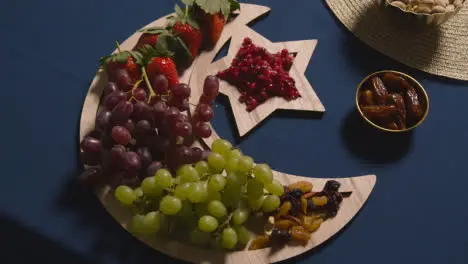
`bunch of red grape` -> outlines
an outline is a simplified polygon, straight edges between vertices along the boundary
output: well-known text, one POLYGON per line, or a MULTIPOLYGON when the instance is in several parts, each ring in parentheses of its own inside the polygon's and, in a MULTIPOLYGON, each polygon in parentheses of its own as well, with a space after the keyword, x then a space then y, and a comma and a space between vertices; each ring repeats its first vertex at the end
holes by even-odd
POLYGON ((80 154, 82 163, 89 166, 80 178, 91 183, 105 182, 114 186, 124 183, 131 186, 139 184, 142 179, 155 174, 158 169, 165 167, 174 170, 184 164, 196 163, 208 155, 200 148, 191 146, 197 136, 205 138, 211 136, 211 129, 208 123, 213 118, 213 110, 211 106, 219 91, 219 80, 214 76, 208 76, 205 80, 203 94, 193 116, 189 114, 189 99, 192 89, 186 84, 180 83, 169 87, 167 78, 159 73, 145 83, 141 80, 136 82, 130 87, 123 78, 116 78, 116 82, 109 82, 105 88, 101 105, 96 118, 95 130, 85 136, 80 145, 82 150, 80 154))

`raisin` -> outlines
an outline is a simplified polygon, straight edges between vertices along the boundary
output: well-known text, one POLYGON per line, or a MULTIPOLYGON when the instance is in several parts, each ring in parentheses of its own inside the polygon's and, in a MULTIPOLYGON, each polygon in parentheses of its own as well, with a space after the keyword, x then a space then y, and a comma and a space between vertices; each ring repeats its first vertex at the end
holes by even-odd
POLYGON ((341 185, 338 181, 334 180, 330 180, 326 182, 324 189, 325 191, 330 192, 328 191, 335 192, 339 190, 337 189, 339 189, 341 185))
POLYGON ((302 190, 298 188, 294 188, 296 189, 292 189, 289 194, 294 198, 295 198, 299 199, 303 194, 302 190))
POLYGON ((254 250, 261 249, 266 247, 270 239, 269 240, 269 236, 265 235, 261 235, 263 236, 256 237, 252 242, 249 247, 249 250, 254 250))
POLYGON ((306 199, 302 197, 301 200, 301 206, 302 212, 303 214, 307 214, 307 211, 308 203, 306 199))
POLYGON ((309 241, 310 237, 310 233, 302 226, 293 226, 291 230, 291 235, 294 240, 306 243, 309 241))
POLYGON ((280 242, 285 242, 291 239, 291 236, 288 229, 284 229, 274 228, 271 235, 271 239, 280 242))
POLYGON ((305 181, 299 181, 289 185, 288 187, 290 190, 299 189, 303 192, 301 193, 306 193, 311 191, 313 187, 312 183, 305 181))
POLYGON ((293 226, 298 225, 296 222, 289 219, 283 219, 275 222, 275 227, 277 227, 281 229, 289 229, 293 226))
POLYGON ((312 200, 307 200, 307 206, 309 211, 313 211, 315 208, 315 206, 312 200))

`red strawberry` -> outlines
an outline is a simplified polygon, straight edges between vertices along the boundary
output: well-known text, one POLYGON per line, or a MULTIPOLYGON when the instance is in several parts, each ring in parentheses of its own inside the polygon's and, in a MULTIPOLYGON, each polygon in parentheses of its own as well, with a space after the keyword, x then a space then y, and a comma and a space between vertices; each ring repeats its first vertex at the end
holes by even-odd
POLYGON ((197 23, 192 17, 191 13, 188 12, 188 6, 186 6, 185 13, 182 10, 177 4, 175 7, 176 14, 177 16, 172 19, 172 31, 174 35, 180 37, 189 50, 193 59, 197 55, 202 43, 202 36, 201 32, 197 23))
POLYGON ((125 69, 129 74, 133 82, 135 82, 140 79, 141 75, 140 69, 138 65, 140 63, 141 55, 140 53, 133 51, 123 51, 101 58, 101 64, 105 69, 107 73, 109 80, 115 82, 117 77, 116 72, 121 69, 125 69))
POLYGON ((141 48, 141 47, 145 45, 149 45, 154 46, 157 42, 158 39, 161 34, 168 34, 168 32, 166 29, 158 27, 147 27, 149 28, 144 28, 138 31, 143 33, 139 39, 133 50, 137 50, 141 48))
POLYGON ((174 61, 169 57, 153 57, 148 63, 146 67, 147 74, 150 80, 153 78, 151 77, 157 74, 161 74, 165 75, 168 80, 169 84, 169 88, 179 83, 177 70, 174 61))
POLYGON ((205 19, 204 17, 206 29, 205 36, 208 40, 208 44, 210 47, 215 45, 219 39, 223 30, 225 24, 225 20, 223 14, 219 12, 213 15, 209 14, 206 14, 205 19))

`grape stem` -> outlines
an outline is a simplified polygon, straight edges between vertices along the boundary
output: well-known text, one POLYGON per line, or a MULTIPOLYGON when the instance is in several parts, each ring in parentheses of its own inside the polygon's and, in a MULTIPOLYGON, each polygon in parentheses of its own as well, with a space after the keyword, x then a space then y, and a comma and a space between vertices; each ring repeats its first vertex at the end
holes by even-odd
POLYGON ((151 98, 156 95, 153 90, 148 78, 145 67, 143 67, 145 66, 141 67, 142 75, 145 82, 148 88, 150 94, 148 98, 148 102, 146 103, 150 103, 151 98))
POLYGON ((219 231, 223 229, 221 228, 224 228, 225 225, 230 226, 229 224, 232 217, 233 217, 233 213, 230 213, 226 221, 225 221, 220 225, 219 225, 218 229, 219 231))

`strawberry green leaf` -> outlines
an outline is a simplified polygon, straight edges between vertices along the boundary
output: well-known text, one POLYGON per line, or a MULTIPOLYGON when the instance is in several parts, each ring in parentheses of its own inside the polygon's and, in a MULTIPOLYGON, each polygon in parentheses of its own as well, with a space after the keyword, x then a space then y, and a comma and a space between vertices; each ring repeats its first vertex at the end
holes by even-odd
POLYGON ((187 58, 190 60, 192 60, 193 59, 190 51, 188 47, 183 40, 179 37, 175 37, 175 45, 177 46, 176 48, 179 53, 179 54, 176 55, 182 55, 181 52, 183 53, 183 57, 187 58))
POLYGON ((187 18, 186 16, 186 23, 187 23, 191 26, 196 29, 199 29, 199 26, 197 22, 192 17, 188 16, 187 18))
POLYGON ((174 53, 163 46, 167 46, 167 41, 163 39, 169 38, 169 36, 165 35, 158 38, 158 43, 154 46, 148 45, 144 45, 138 50, 141 54, 141 59, 142 65, 146 65, 155 57, 173 57, 174 53), (165 44, 158 44, 161 42, 165 42, 165 44), (160 41, 161 38, 164 41, 160 41))
POLYGON ((235 0, 229 0, 230 4, 230 12, 237 11, 235 10, 240 10, 240 3, 235 0))
POLYGON ((175 11, 177 15, 177 16, 181 17, 185 17, 183 16, 185 15, 183 10, 176 4, 175 7, 175 11))
POLYGON ((148 28, 143 28, 137 31, 140 32, 150 34, 163 34, 168 32, 165 28, 159 27, 146 27, 148 28))
POLYGON ((224 10, 228 10, 230 9, 230 5, 229 0, 195 0, 196 4, 204 11, 209 14, 215 14, 224 10))
POLYGON ((139 52, 131 51, 123 51, 118 53, 117 53, 106 56, 100 58, 100 65, 104 67, 105 68, 110 62, 121 63, 126 63, 128 57, 132 57, 134 58, 136 63, 140 64, 141 60, 141 55, 139 52))

